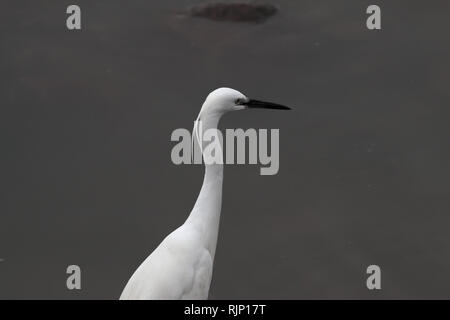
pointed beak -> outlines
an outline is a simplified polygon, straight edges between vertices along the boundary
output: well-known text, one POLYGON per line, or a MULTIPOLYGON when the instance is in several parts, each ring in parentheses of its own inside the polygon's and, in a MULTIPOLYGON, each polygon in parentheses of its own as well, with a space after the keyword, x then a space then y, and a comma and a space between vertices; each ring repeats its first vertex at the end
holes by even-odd
POLYGON ((286 106, 270 102, 268 102, 252 99, 250 99, 244 104, 250 109, 258 108, 263 109, 267 109, 286 110, 291 110, 291 108, 286 106))

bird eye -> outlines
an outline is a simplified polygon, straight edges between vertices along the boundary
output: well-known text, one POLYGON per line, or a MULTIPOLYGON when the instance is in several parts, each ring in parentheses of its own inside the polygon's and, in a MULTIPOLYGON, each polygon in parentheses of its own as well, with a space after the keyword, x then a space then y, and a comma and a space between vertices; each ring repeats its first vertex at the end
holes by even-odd
POLYGON ((245 100, 244 102, 244 99, 239 98, 235 100, 235 104, 237 105, 241 105, 244 104, 245 100))

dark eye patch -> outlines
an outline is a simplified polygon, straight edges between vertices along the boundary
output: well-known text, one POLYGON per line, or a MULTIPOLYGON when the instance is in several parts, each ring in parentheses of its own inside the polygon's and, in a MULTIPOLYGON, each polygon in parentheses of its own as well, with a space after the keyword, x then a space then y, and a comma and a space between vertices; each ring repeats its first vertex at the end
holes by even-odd
POLYGON ((239 98, 235 100, 235 104, 237 105, 241 105, 245 104, 246 100, 245 102, 245 99, 239 98))

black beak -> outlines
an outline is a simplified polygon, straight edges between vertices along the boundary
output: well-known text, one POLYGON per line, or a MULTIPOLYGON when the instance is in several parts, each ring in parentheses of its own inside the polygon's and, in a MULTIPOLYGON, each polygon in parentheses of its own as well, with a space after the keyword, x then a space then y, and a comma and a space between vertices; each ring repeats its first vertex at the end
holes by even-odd
POLYGON ((270 102, 261 101, 252 99, 249 99, 248 101, 243 104, 250 108, 256 108, 267 109, 286 110, 291 110, 291 108, 286 106, 270 102))

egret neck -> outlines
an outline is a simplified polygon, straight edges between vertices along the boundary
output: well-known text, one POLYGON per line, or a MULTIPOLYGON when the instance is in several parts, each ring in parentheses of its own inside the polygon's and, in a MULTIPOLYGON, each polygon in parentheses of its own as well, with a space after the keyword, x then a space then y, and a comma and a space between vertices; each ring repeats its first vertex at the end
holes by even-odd
POLYGON ((191 225, 199 231, 203 236, 205 248, 209 251, 213 259, 215 253, 219 228, 222 198, 223 170, 223 155, 221 142, 219 143, 220 153, 214 158, 220 157, 220 161, 216 161, 216 163, 212 163, 206 159, 207 155, 204 151, 208 141, 204 142, 202 138, 197 136, 209 129, 217 129, 219 121, 222 115, 221 113, 204 114, 200 113, 197 124, 201 124, 201 131, 194 130, 193 135, 194 143, 201 143, 202 154, 205 165, 205 172, 202 186, 195 204, 189 216, 186 221, 185 225, 191 225))

